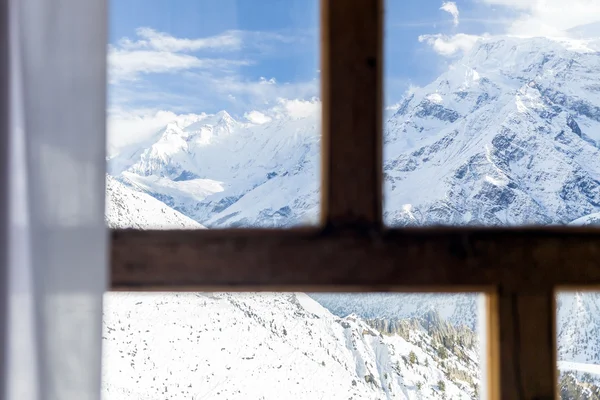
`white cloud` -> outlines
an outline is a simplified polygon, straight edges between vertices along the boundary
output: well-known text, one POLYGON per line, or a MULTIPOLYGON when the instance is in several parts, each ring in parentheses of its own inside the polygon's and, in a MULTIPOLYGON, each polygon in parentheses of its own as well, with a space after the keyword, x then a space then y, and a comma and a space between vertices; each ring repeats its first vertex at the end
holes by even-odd
MULTIPOLYGON (((577 27, 594 23, 600 21, 600 0, 569 0, 568 4, 563 0, 479 0, 486 4, 497 8, 493 10, 494 15, 500 16, 495 20, 505 26, 503 32, 495 32, 524 37, 532 37, 536 36, 547 37, 582 37, 582 35, 600 37, 600 24, 586 27, 575 32, 570 30, 577 27), (507 18, 508 14, 512 18, 507 18)), ((419 41, 426 43, 432 47, 434 51, 446 57, 456 56, 469 51, 480 37, 490 37, 486 34, 475 35, 460 33, 453 35, 439 34, 423 35, 419 37, 419 41)), ((459 11, 455 2, 445 1, 440 9, 453 15, 455 27, 459 22, 459 11)), ((489 25, 489 18, 480 21, 489 25)))
POLYGON ((424 42, 431 46, 433 50, 442 55, 448 57, 465 53, 471 49, 478 40, 485 36, 482 36, 459 33, 459 34, 449 36, 441 34, 422 35, 418 38, 419 42, 424 42))
POLYGON ((574 27, 600 21, 600 1, 596 0, 569 0, 568 2, 564 0, 481 0, 485 3, 492 5, 503 6, 508 8, 515 12, 517 16, 507 27, 507 33, 522 36, 564 36, 566 31, 574 27))
POLYGON ((218 35, 201 38, 178 38, 164 32, 160 32, 148 27, 141 27, 136 29, 136 34, 137 38, 135 40, 125 37, 118 41, 118 47, 129 50, 142 49, 151 49, 160 51, 183 52, 193 52, 202 50, 229 51, 238 51, 243 48, 252 48, 259 49, 263 51, 274 43, 283 43, 287 44, 304 39, 299 36, 288 36, 273 32, 230 30, 225 31, 218 35))
MULTIPOLYGON (((227 31, 215 36, 200 38, 178 38, 163 32, 159 32, 151 28, 142 27, 137 29, 135 39, 123 38, 109 48, 108 60, 109 64, 109 78, 111 83, 116 83, 123 80, 134 80, 139 78, 141 74, 179 72, 184 70, 201 69, 209 69, 221 74, 227 69, 233 66, 244 66, 252 63, 247 60, 239 60, 239 54, 242 49, 247 50, 251 49, 262 54, 269 51, 271 46, 275 43, 290 43, 298 38, 270 32, 236 31, 227 31), (216 51, 221 53, 228 52, 236 52, 234 56, 226 58, 215 58, 206 54, 216 51), (191 53, 203 52, 203 57, 191 53)), ((265 83, 275 83, 273 77, 265 83)))
POLYGON ((202 61, 196 57, 184 54, 179 54, 162 51, 149 51, 143 50, 129 51, 117 49, 110 49, 108 57, 112 70, 111 72, 118 77, 132 77, 138 73, 165 72, 198 67, 202 65, 202 61))
POLYGON ((259 83, 262 84, 273 84, 273 85, 277 83, 275 78, 271 78, 267 80, 265 77, 260 77, 259 79, 259 83))
POLYGON ((242 39, 239 31, 227 31, 219 35, 203 38, 190 39, 186 38, 176 38, 166 33, 160 32, 148 27, 139 27, 136 31, 139 40, 132 41, 128 38, 124 38, 119 41, 119 46, 124 49, 130 50, 135 49, 152 49, 157 51, 180 52, 185 52, 196 51, 206 49, 229 50, 236 50, 240 48, 242 44, 242 39))
POLYGON ((223 97, 234 96, 238 106, 244 107, 247 110, 273 105, 277 98, 300 99, 308 99, 319 95, 319 81, 315 79, 310 81, 292 82, 278 82, 274 79, 259 78, 259 80, 248 80, 238 75, 232 74, 222 77, 206 76, 202 74, 198 74, 196 84, 206 88, 216 95, 223 97))
POLYGON ((241 66, 250 64, 248 61, 242 60, 212 59, 208 58, 199 58, 191 55, 165 51, 145 50, 126 50, 111 48, 108 54, 108 61, 110 66, 109 75, 109 79, 113 84, 121 80, 130 80, 137 79, 140 74, 161 73, 169 73, 192 69, 222 69, 234 66, 241 66))
POLYGON ((530 7, 536 0, 482 0, 482 2, 493 5, 497 5, 506 6, 523 9, 526 9, 530 7))
POLYGON ((321 101, 315 98, 309 100, 291 99, 285 99, 281 98, 277 100, 280 105, 273 108, 274 111, 296 119, 319 115, 321 111, 321 101))
POLYGON ((260 125, 271 121, 273 119, 268 116, 264 114, 261 112, 255 110, 245 113, 244 116, 245 118, 252 123, 260 125))
MULTIPOLYGON (((125 107, 132 104, 135 109, 141 104, 146 107, 172 110, 176 112, 185 112, 199 110, 212 112, 216 107, 225 108, 229 111, 242 115, 246 112, 276 105, 278 98, 309 99, 319 95, 319 80, 315 78, 307 81, 289 82, 279 82, 275 79, 262 77, 255 80, 245 78, 240 72, 233 69, 225 71, 216 67, 212 68, 195 67, 185 70, 185 63, 179 70, 178 76, 185 82, 186 90, 182 93, 174 93, 168 90, 159 90, 155 84, 141 79, 129 82, 119 82, 111 87, 110 94, 110 104, 114 106, 125 107)), ((120 71, 120 78, 141 77, 141 67, 128 70, 123 67, 120 71)), ((156 65, 151 64, 143 70, 147 70, 156 65)), ((164 72, 175 71, 174 67, 164 72)), ((156 68, 163 68, 159 63, 156 68)))
POLYGON ((452 15, 453 19, 453 23, 455 27, 459 25, 459 11, 457 6, 455 2, 451 1, 446 1, 448 2, 443 2, 442 6, 439 9, 447 12, 452 15))
MULTIPOLYGON (((286 36, 269 32, 228 31, 216 36, 201 38, 179 38, 148 28, 139 28, 134 39, 124 38, 108 48, 109 78, 112 85, 110 89, 110 103, 114 109, 109 114, 110 148, 119 148, 126 145, 122 132, 129 132, 126 136, 137 138, 154 132, 179 113, 200 110, 213 112, 217 108, 225 108, 235 114, 242 115, 253 123, 265 123, 276 117, 275 108, 288 115, 288 111, 278 99, 307 99, 319 96, 319 79, 296 82, 279 82, 275 77, 265 76, 253 79, 246 77, 239 67, 251 64, 250 59, 258 61, 277 48, 271 47, 296 40, 302 41, 302 35, 286 36), (151 78, 151 74, 177 73, 173 87, 185 86, 183 91, 174 93, 151 78)), ((303 115, 302 107, 310 106, 302 103, 289 103, 289 115, 303 115)))
POLYGON ((107 122, 108 155, 110 156, 127 146, 138 143, 149 138, 169 123, 175 121, 183 123, 191 119, 199 118, 199 115, 193 114, 177 114, 170 111, 147 109, 126 110, 119 108, 113 108, 108 111, 107 122))

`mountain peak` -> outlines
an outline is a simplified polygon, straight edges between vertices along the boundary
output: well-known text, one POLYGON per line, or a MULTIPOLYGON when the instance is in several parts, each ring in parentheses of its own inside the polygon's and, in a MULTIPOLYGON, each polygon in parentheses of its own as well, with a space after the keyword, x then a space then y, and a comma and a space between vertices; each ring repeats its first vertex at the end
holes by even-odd
POLYGON ((225 110, 218 111, 215 115, 221 118, 228 119, 233 119, 229 113, 225 110))
POLYGON ((224 123, 228 125, 238 122, 227 112, 228 111, 222 110, 215 114, 215 117, 217 117, 217 123, 224 123))
POLYGON ((230 133, 234 126, 238 125, 238 123, 226 110, 222 110, 214 114, 210 114, 206 115, 201 119, 185 127, 185 132, 199 132, 209 130, 212 132, 215 128, 216 130, 213 134, 219 135, 225 133, 230 133))

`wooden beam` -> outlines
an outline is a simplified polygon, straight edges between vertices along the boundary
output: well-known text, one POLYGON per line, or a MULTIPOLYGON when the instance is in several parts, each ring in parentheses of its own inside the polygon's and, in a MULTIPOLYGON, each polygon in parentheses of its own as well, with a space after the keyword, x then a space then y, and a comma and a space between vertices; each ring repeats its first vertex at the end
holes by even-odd
POLYGON ((352 224, 380 227, 382 218, 381 206, 382 190, 381 180, 382 170, 382 128, 382 74, 383 0, 322 0, 322 14, 321 35, 323 124, 322 173, 322 220, 324 224, 337 227, 352 224))
POLYGON ((500 328, 499 305, 499 297, 496 289, 486 293, 485 300, 485 315, 478 317, 486 320, 484 336, 481 344, 485 346, 484 351, 485 356, 483 356, 480 366, 485 375, 481 374, 485 380, 485 385, 481 385, 487 390, 480 393, 486 393, 488 397, 482 397, 488 400, 500 400, 502 393, 500 382, 501 371, 500 358, 500 328))
POLYGON ((539 290, 516 292, 503 290, 490 296, 492 306, 489 317, 491 331, 487 333, 492 340, 488 359, 492 373, 490 378, 491 399, 511 400, 515 399, 550 400, 557 398, 557 375, 555 326, 556 312, 554 290, 539 290))
POLYGON ((345 231, 300 229, 290 230, 113 231, 111 248, 112 289, 182 290, 219 287, 234 290, 253 288, 264 290, 308 290, 343 290, 352 288, 364 291, 458 291, 499 285, 507 290, 553 290, 555 286, 600 286, 600 231, 593 229, 418 229, 392 230, 381 233, 361 229, 345 231))

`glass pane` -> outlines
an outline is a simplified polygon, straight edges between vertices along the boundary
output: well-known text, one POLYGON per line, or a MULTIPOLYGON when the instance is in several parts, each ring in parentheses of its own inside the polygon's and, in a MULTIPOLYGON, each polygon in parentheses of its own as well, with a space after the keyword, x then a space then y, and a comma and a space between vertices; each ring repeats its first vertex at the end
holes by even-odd
MULTIPOLYGON (((319 216, 319 188, 320 114, 318 56, 318 1, 297 0, 250 2, 228 0, 182 2, 132 0, 112 3, 109 66, 107 221, 111 227, 157 228, 161 229, 289 226, 317 223, 319 216)), ((106 293, 103 332, 103 399, 332 399, 341 398, 474 399, 483 391, 480 349, 486 348, 480 337, 480 295, 242 293, 106 293)))
POLYGON ((565 3, 558 0, 541 1, 501 0, 466 1, 404 1, 388 0, 386 6, 386 66, 385 99, 386 105, 384 162, 385 180, 385 220, 388 225, 483 225, 487 226, 597 224, 600 207, 600 91, 597 83, 600 72, 598 60, 600 25, 599 3, 582 0, 565 3))
POLYGON ((209 1, 130 0, 112 2, 110 14, 108 136, 107 215, 111 227, 166 228, 285 227, 317 223, 319 215, 320 149, 320 124, 318 28, 318 0, 293 0, 252 2, 231 0, 209 1))
POLYGON ((558 350, 557 354, 559 374, 559 391, 562 399, 600 399, 600 393, 600 292, 560 292, 557 296, 557 336, 558 350))
MULTIPOLYGON (((387 0, 386 5, 384 159, 384 221, 391 226, 471 225, 484 226, 535 225, 598 225, 600 221, 600 99, 599 93, 600 3, 578 0, 569 2, 504 0, 465 1, 407 1, 387 0)), ((558 299, 558 352, 561 394, 564 399, 600 398, 600 296, 590 293, 562 293, 558 299)))
POLYGON ((483 295, 336 294, 264 293, 109 293, 105 297, 103 344, 103 399, 319 399, 477 399, 482 391, 480 353, 482 347, 478 322, 483 317, 478 308, 483 295))

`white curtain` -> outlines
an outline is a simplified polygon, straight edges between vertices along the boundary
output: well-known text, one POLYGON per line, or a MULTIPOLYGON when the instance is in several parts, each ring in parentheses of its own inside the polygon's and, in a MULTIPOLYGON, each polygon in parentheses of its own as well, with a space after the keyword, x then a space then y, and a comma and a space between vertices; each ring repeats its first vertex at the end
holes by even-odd
POLYGON ((0 316, 0 357, 0 399, 21 400, 100 400, 102 312, 102 296, 107 284, 107 233, 104 221, 107 0, 0 0, 0 25, 0 95, 9 101, 0 101, 2 151, 10 150, 9 162, 0 165, 0 225, 3 229, 0 248, 2 259, 0 283, 0 316), (8 83, 10 90, 3 90, 2 82, 8 83))

